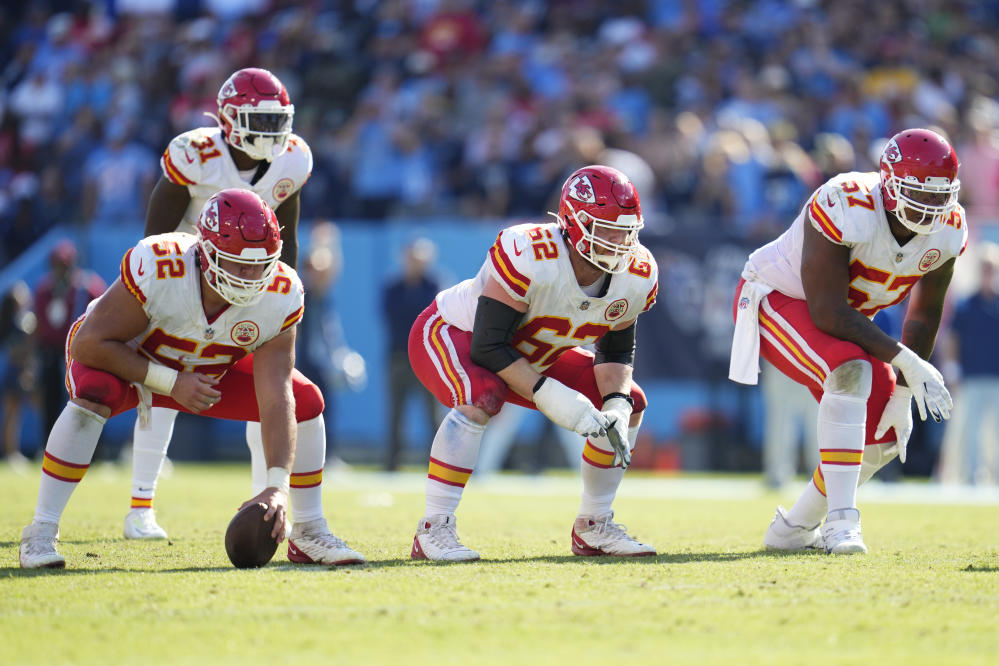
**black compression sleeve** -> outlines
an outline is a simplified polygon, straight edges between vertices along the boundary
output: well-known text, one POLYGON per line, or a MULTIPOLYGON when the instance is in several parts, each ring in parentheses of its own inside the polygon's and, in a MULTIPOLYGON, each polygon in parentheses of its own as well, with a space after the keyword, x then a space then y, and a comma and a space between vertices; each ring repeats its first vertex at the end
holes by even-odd
POLYGON ((634 360, 636 322, 622 330, 610 330, 596 342, 594 364, 609 363, 619 363, 632 366, 634 360))
POLYGON ((524 314, 499 301, 486 296, 479 296, 478 301, 471 343, 471 361, 495 373, 506 368, 523 356, 510 344, 524 314))

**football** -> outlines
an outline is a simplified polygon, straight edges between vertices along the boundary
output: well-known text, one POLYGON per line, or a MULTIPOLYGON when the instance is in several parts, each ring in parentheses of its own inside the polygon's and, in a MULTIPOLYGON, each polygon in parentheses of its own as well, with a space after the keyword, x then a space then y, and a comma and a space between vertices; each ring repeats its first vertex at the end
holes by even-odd
POLYGON ((271 560, 278 546, 278 541, 270 536, 274 521, 266 522, 262 520, 268 508, 263 503, 254 503, 244 507, 237 512, 228 525, 225 536, 225 548, 228 556, 233 565, 238 568, 255 568, 264 566, 271 560))

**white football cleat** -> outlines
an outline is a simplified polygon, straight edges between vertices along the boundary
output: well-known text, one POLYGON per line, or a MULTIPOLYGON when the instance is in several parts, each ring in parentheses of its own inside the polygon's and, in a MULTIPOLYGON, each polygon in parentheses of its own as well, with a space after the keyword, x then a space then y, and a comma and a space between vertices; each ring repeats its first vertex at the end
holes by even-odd
POLYGON ((65 558, 58 553, 55 548, 59 535, 59 528, 57 523, 41 522, 33 523, 23 528, 19 552, 19 560, 21 568, 29 569, 48 568, 65 568, 65 558))
POLYGON ((574 523, 571 536, 571 547, 573 554, 581 556, 598 556, 602 555, 619 556, 653 556, 657 554, 654 547, 636 540, 628 534, 624 525, 612 521, 614 514, 613 511, 601 516, 578 516, 574 523))
POLYGON ((787 517, 787 511, 779 505, 773 519, 765 534, 763 542, 767 550, 796 551, 825 548, 818 524, 812 527, 803 526, 792 524, 787 517))
POLYGON ((868 550, 862 538, 859 509, 839 509, 830 511, 821 530, 826 552, 832 554, 868 553, 868 550))
POLYGON ((158 525, 153 508, 132 508, 125 517, 123 533, 126 539, 157 540, 167 539, 168 535, 163 528, 158 525))
POLYGON ((411 552, 411 559, 416 560, 420 559, 455 562, 475 561, 480 559, 479 553, 470 549, 462 544, 458 537, 456 527, 456 517, 452 514, 439 514, 435 516, 428 516, 420 519, 411 552))
POLYGON ((343 565, 356 564, 364 564, 366 561, 363 555, 352 549, 345 542, 330 531, 324 517, 304 523, 294 523, 288 536, 288 558, 291 562, 303 564, 343 565))

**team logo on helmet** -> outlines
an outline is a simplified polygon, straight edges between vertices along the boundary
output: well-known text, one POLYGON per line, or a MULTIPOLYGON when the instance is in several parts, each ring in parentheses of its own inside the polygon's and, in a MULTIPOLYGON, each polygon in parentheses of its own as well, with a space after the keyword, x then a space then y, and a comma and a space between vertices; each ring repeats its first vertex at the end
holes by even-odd
POLYGON ((605 319, 613 321, 622 317, 628 311, 628 303, 626 299, 618 299, 610 304, 606 309, 604 315, 605 319))
POLYGON ((589 177, 584 174, 573 179, 568 188, 569 194, 575 199, 587 203, 595 203, 594 189, 589 177))
POLYGON ((259 327, 252 321, 247 320, 239 322, 233 326, 231 333, 231 339, 237 344, 241 346, 248 346, 256 342, 259 337, 259 327))
POLYGON ((219 217, 218 204, 216 200, 213 200, 204 212, 203 226, 210 231, 215 232, 219 232, 219 217))
POLYGON ((237 92, 232 76, 230 79, 226 81, 220 91, 219 96, 225 98, 235 96, 237 92))
POLYGON ((936 249, 929 249, 922 257, 918 265, 919 270, 925 272, 939 260, 941 256, 941 252, 936 249))
POLYGON ((273 195, 276 201, 281 201, 288 197, 292 192, 294 185, 293 181, 288 178, 283 178, 275 184, 273 191, 273 195))
POLYGON ((901 162, 902 158, 901 152, 896 140, 894 138, 889 141, 884 150, 884 159, 890 163, 896 163, 901 162))

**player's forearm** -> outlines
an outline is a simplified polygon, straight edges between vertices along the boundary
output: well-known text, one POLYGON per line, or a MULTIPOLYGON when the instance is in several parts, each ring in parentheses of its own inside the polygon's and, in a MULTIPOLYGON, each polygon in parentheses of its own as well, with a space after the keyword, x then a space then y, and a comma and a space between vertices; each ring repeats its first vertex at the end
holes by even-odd
POLYGON ((813 309, 811 313, 814 322, 819 329, 830 336, 855 343, 880 360, 888 362, 897 355, 899 348, 899 342, 885 333, 867 317, 845 304, 841 306, 827 309, 824 314, 819 314, 813 309))
POLYGON ((521 358, 497 373, 498 375, 510 388, 523 397, 529 400, 533 400, 533 391, 535 386, 542 376, 534 369, 526 359, 521 358))
POLYGON ((294 459, 294 454, 297 441, 297 429, 294 414, 294 404, 290 391, 288 395, 280 399, 272 400, 260 406, 260 418, 264 455, 267 468, 278 467, 290 470, 294 459))
POLYGON ((924 359, 928 361, 934 349, 940 319, 910 317, 903 322, 902 343, 924 359))
POLYGON ((146 376, 150 361, 140 355, 124 343, 108 340, 95 341, 74 339, 69 351, 72 359, 88 367, 108 372, 125 381, 142 383, 146 376))

